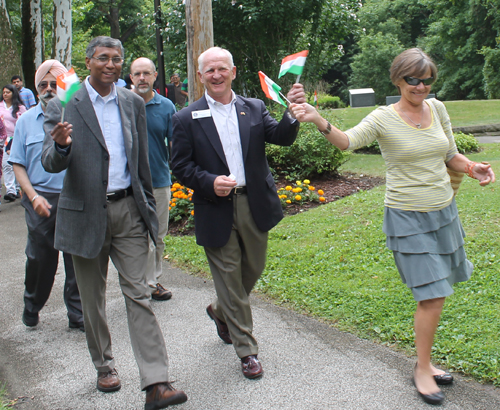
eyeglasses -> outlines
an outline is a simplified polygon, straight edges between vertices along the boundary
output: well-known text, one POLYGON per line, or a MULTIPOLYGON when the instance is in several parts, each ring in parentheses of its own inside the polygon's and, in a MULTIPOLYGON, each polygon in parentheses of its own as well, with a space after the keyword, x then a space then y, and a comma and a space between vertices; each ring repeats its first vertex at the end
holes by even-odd
POLYGON ((57 82, 56 81, 46 82, 48 81, 43 81, 39 83, 39 88, 43 90, 45 90, 50 84, 50 87, 51 89, 56 90, 57 86, 57 82))
POLYGON ((430 77, 425 79, 421 79, 419 78, 406 76, 404 79, 406 82, 408 84, 412 86, 417 86, 421 83, 422 83, 426 86, 432 85, 434 81, 434 77, 430 77))
POLYGON ((153 75, 155 73, 149 72, 137 72, 132 74, 132 77, 137 78, 139 78, 142 74, 145 77, 149 77, 153 75))
POLYGON ((122 65, 124 60, 122 57, 112 57, 104 56, 101 56, 97 57, 90 57, 93 59, 97 60, 99 64, 107 64, 110 60, 112 61, 114 65, 122 65))

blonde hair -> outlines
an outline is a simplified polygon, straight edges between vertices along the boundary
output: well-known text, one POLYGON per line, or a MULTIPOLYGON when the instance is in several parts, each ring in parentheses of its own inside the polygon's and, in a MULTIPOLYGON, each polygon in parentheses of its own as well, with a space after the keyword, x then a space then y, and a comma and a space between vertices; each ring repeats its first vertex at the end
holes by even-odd
POLYGON ((407 76, 422 77, 430 68, 431 74, 435 81, 437 78, 437 67, 430 57, 419 48, 414 48, 403 51, 392 62, 390 70, 390 77, 392 82, 396 87, 400 80, 407 76))

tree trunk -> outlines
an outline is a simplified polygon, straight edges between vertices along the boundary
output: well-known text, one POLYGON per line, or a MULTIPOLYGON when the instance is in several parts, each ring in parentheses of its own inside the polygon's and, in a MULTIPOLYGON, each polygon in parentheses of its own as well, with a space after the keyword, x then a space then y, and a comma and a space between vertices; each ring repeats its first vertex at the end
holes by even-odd
POLYGON ((120 35, 119 14, 119 4, 117 4, 116 0, 111 0, 110 2, 109 13, 107 17, 110 24, 110 37, 118 39, 120 39, 120 35))
POLYGON ((36 94, 35 81, 35 77, 36 67, 43 62, 43 36, 42 9, 41 0, 21 0, 22 41, 22 49, 21 58, 23 70, 23 74, 24 85, 33 90, 36 94))
POLYGON ((71 46, 72 42, 72 0, 54 0, 53 21, 53 44, 52 57, 60 62, 69 69, 71 65, 72 50, 71 46))
POLYGON ((21 75, 22 69, 16 42, 13 35, 11 25, 10 18, 6 6, 5 0, 0 0, 0 55, 2 58, 2 68, 0 71, 0 86, 11 83, 11 77, 14 75, 21 75))

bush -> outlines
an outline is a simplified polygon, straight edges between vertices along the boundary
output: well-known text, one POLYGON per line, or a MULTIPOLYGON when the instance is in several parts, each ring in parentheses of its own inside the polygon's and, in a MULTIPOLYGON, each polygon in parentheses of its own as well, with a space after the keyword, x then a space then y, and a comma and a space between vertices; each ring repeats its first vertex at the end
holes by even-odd
MULTIPOLYGON (((349 156, 349 152, 341 151, 329 142, 322 136, 314 125, 310 123, 301 123, 299 134, 293 145, 289 147, 285 147, 269 144, 266 147, 267 158, 270 166, 277 173, 284 175, 291 180, 301 180, 307 177, 314 177, 323 173, 334 172, 346 161, 349 156)), ((321 114, 330 121, 333 125, 339 126, 331 114, 326 111, 321 114)))
POLYGON ((294 204, 299 204, 301 205, 308 202, 314 202, 325 203, 324 191, 320 189, 316 190, 314 186, 310 185, 310 182, 307 178, 302 181, 296 181, 295 184, 290 184, 285 187, 278 189, 277 193, 281 201, 282 207, 285 208, 289 205, 294 204))
MULTIPOLYGON (((330 109, 345 108, 345 104, 341 101, 340 97, 336 96, 332 96, 327 94, 318 94, 318 105, 320 109, 330 109)), ((312 105, 315 105, 314 100, 314 94, 308 99, 308 103, 312 105)))
POLYGON ((480 152, 479 144, 476 138, 471 134, 465 134, 461 132, 457 132, 459 133, 454 133, 454 137, 457 148, 460 153, 463 154, 474 152, 480 152))
POLYGON ((176 182, 171 186, 171 200, 169 206, 169 222, 178 222, 186 218, 187 218, 187 223, 184 229, 188 229, 194 226, 194 205, 192 201, 193 190, 190 189, 176 182))

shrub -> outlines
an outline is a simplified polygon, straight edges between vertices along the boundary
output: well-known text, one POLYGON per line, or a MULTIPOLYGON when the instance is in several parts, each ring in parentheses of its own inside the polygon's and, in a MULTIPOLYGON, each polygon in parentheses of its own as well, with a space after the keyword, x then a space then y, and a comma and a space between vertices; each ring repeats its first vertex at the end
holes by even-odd
POLYGON ((293 184, 288 185, 285 187, 279 188, 277 192, 279 197, 281 201, 282 207, 285 208, 289 205, 294 204, 303 204, 309 202, 315 202, 324 203, 327 201, 324 197, 324 191, 320 189, 316 191, 316 187, 310 185, 310 182, 307 178, 302 181, 297 181, 293 184))
POLYGON ((476 138, 471 134, 465 134, 461 132, 457 132, 459 133, 454 133, 454 137, 457 148, 460 153, 464 154, 472 152, 480 152, 479 144, 476 138))
POLYGON ((171 198, 169 206, 169 221, 174 222, 178 222, 187 218, 187 222, 183 229, 188 229, 194 227, 194 205, 192 201, 193 190, 190 189, 176 182, 171 186, 171 198))
MULTIPOLYGON (((266 147, 266 152, 269 164, 274 171, 287 177, 291 180, 300 180, 307 177, 312 177, 330 172, 334 172, 346 161, 349 156, 349 152, 341 151, 329 142, 322 136, 314 125, 310 123, 301 123, 299 134, 293 145, 289 147, 285 147, 269 144, 266 147)), ((325 111, 321 114, 333 124, 338 124, 330 113, 325 111)))
POLYGON ((329 109, 345 108, 345 104, 341 101, 340 97, 336 96, 328 96, 328 95, 318 99, 318 104, 320 108, 320 109, 324 109, 331 108, 329 109))

